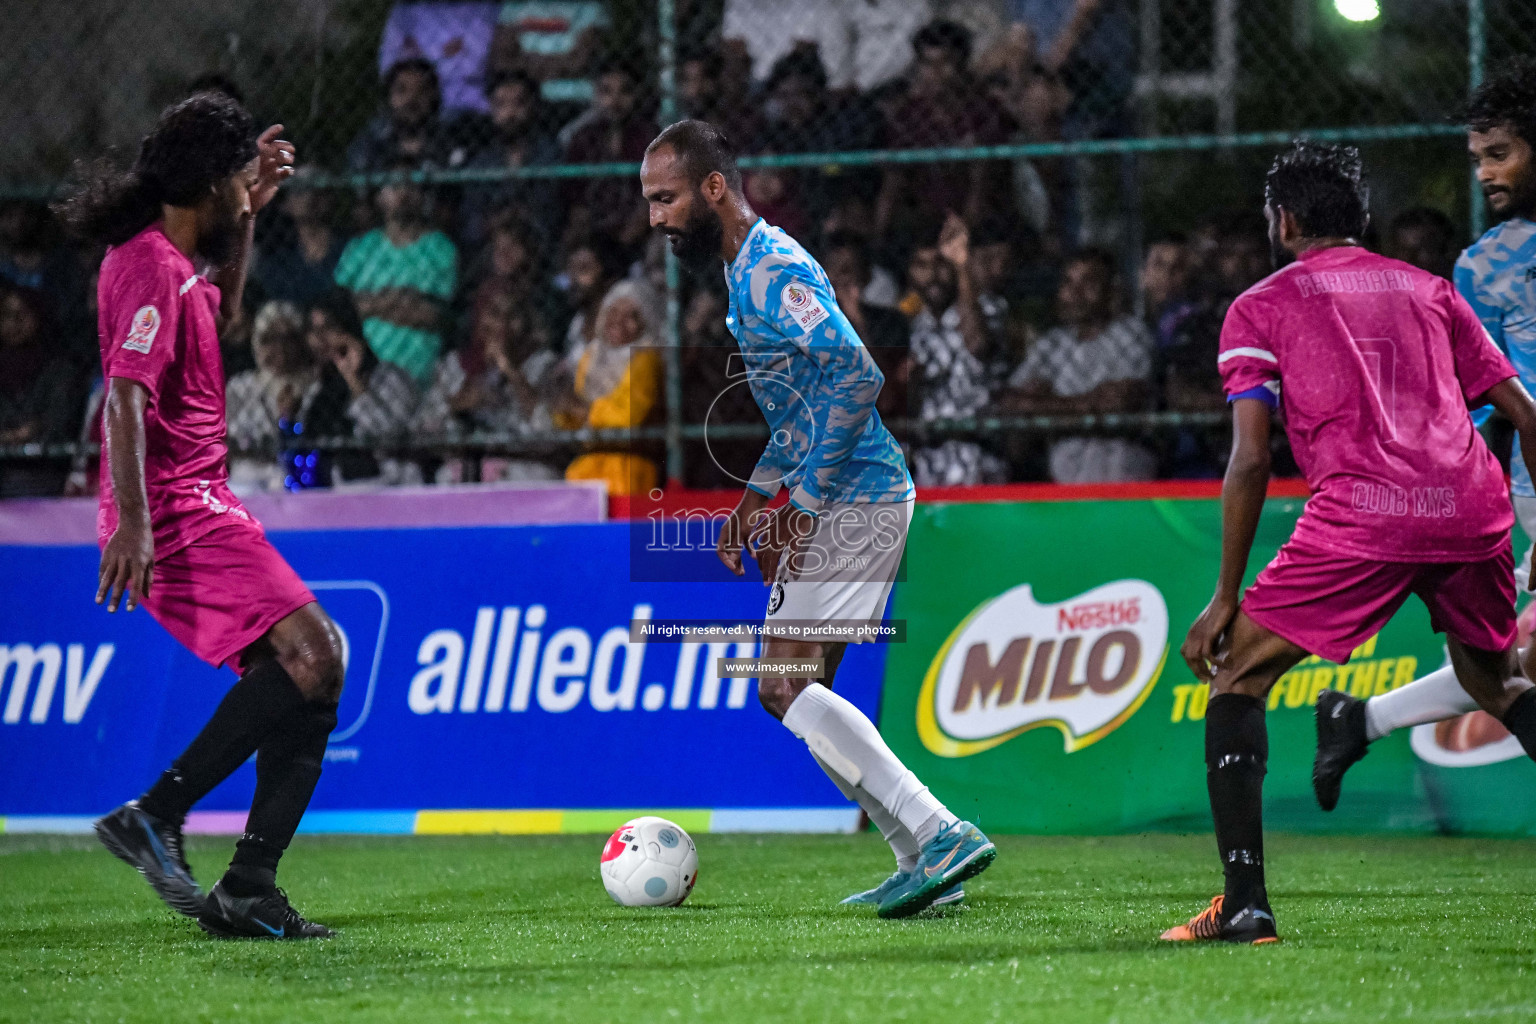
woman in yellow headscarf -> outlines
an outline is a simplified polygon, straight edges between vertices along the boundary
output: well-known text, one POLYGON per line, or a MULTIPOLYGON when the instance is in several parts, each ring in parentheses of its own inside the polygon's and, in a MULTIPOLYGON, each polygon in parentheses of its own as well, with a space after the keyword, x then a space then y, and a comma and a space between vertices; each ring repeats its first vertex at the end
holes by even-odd
MULTIPOLYGON (((663 376, 663 361, 659 350, 663 329, 663 309, 652 291, 641 282, 626 279, 614 285, 604 298, 597 314, 594 336, 579 355, 574 382, 576 406, 564 425, 605 429, 641 427, 659 408, 663 376)), ((567 480, 603 480, 611 494, 644 494, 659 485, 656 462, 635 452, 634 447, 609 443, 578 456, 565 471, 567 480)))

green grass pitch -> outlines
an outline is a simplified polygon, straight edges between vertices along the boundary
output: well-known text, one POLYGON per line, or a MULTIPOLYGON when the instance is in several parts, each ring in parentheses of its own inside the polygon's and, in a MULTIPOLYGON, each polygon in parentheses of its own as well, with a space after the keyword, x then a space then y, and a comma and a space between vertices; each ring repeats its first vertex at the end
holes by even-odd
MULTIPOLYGON (((1214 891, 1218 871, 1209 837, 1002 838, 995 867, 972 884, 970 906, 946 916, 883 923, 869 909, 837 908, 837 899, 884 877, 890 857, 877 836, 702 836, 700 886, 679 910, 630 910, 613 905, 597 877, 600 837, 301 837, 290 852, 282 878, 299 909, 340 929, 339 937, 323 943, 217 942, 161 907, 136 875, 85 838, 0 836, 0 1021, 407 1021, 782 1021, 809 1024, 825 1021, 1187 1022, 1531 1021, 1536 1018, 1536 842, 1449 839, 1271 837, 1271 888, 1284 942, 1265 947, 1159 945, 1158 932, 1197 911, 1214 891)), ((210 883, 231 847, 229 841, 196 840, 189 856, 210 883)))

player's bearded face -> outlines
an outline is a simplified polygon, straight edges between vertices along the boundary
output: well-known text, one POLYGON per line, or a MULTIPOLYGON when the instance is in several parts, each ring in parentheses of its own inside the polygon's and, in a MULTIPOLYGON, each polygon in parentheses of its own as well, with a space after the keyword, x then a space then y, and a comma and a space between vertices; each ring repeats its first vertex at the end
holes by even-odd
POLYGON ((701 191, 696 190, 687 220, 680 228, 665 228, 669 243, 675 255, 688 269, 696 273, 708 273, 718 269, 723 238, 723 225, 717 213, 710 208, 701 191))
POLYGON ((1480 186, 1492 211, 1500 217, 1529 216, 1536 207, 1536 157, 1530 144, 1508 127, 1500 126, 1486 132, 1469 132, 1469 145, 1480 186))
POLYGON ((244 215, 249 207, 240 201, 245 185, 240 177, 236 176, 221 187, 216 195, 211 218, 198 239, 198 253, 215 266, 224 266, 235 256, 244 228, 244 215))

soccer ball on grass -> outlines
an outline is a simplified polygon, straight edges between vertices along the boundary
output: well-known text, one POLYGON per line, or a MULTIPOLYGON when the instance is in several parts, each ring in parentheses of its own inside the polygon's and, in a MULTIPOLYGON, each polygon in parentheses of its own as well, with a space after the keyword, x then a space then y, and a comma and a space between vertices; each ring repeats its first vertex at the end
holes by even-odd
POLYGON ((677 906, 687 898, 697 880, 698 860, 695 844, 685 831, 673 822, 654 816, 644 816, 625 823, 610 836, 601 854, 600 871, 605 888, 616 902, 625 906, 677 906))

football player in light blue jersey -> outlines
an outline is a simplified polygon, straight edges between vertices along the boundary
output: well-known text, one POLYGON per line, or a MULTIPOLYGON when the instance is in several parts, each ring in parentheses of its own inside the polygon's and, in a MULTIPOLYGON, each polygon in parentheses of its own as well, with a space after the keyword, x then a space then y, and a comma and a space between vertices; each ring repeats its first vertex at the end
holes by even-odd
POLYGON ((716 553, 733 572, 742 576, 743 537, 748 533, 770 595, 764 624, 763 659, 821 661, 822 672, 795 678, 760 678, 759 695, 764 708, 806 743, 815 760, 844 794, 859 803, 890 843, 898 868, 883 884, 843 901, 877 904, 880 917, 905 917, 961 898, 960 883, 985 869, 996 856, 995 846, 972 824, 958 819, 895 756, 868 717, 830 688, 847 642, 871 639, 866 627, 879 624, 901 557, 915 494, 902 452, 874 409, 884 378, 840 308, 823 268, 792 238, 756 215, 746 200, 734 155, 718 128, 688 119, 666 128, 648 147, 640 175, 652 227, 662 231, 682 264, 699 273, 724 272, 729 291, 728 327, 737 340, 749 386, 770 427, 770 440, 720 534, 716 553), (789 499, 771 513, 766 507, 782 488, 789 499))
MULTIPOLYGON (((1467 107, 1468 150, 1490 210, 1503 220, 1461 253, 1453 277, 1457 288, 1507 355, 1527 389, 1536 389, 1536 59, 1519 58, 1499 68, 1474 94, 1467 107)), ((1396 729, 1441 721, 1478 710, 1448 666, 1389 693, 1362 701, 1334 691, 1323 691, 1317 702, 1318 751, 1314 767, 1314 787, 1320 804, 1328 811, 1336 804, 1344 771, 1367 752, 1368 744, 1396 729)), ((1511 462, 1512 496, 1516 516, 1527 536, 1536 538, 1536 491, 1516 444, 1511 462)), ((1529 588, 1529 556, 1515 570, 1523 586, 1529 588)), ((1511 756, 1519 756, 1519 746, 1511 746, 1511 756)))

